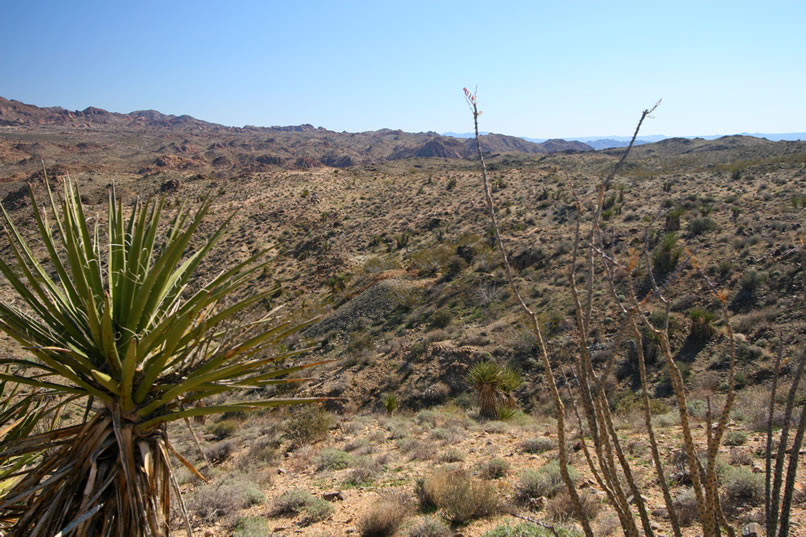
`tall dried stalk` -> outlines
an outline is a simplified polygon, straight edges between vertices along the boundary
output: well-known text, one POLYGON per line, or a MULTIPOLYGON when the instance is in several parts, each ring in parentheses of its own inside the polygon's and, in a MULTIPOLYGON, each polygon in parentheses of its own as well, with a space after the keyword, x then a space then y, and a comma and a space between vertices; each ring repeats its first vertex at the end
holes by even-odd
MULTIPOLYGON (((720 303, 726 327, 729 350, 728 393, 716 423, 712 425, 709 411, 706 444, 706 463, 703 468, 698 458, 688 413, 684 381, 674 358, 668 334, 669 305, 652 273, 648 244, 645 239, 644 256, 633 255, 628 266, 623 266, 605 252, 603 235, 599 225, 606 191, 630 152, 643 122, 658 105, 642 112, 630 143, 613 169, 599 184, 592 220, 584 244, 579 219, 576 226, 573 259, 569 273, 569 284, 575 307, 575 323, 578 352, 574 358, 573 368, 582 415, 574 401, 573 407, 581 432, 582 449, 591 472, 618 515, 624 534, 629 537, 641 535, 636 519, 637 514, 644 536, 655 536, 642 495, 615 430, 604 382, 613 367, 615 351, 611 353, 604 368, 598 371, 593 367, 588 341, 593 319, 594 282, 597 278, 597 258, 603 262, 605 278, 624 318, 624 325, 617 335, 618 344, 625 333, 635 342, 641 383, 641 403, 657 477, 675 536, 682 537, 680 524, 666 480, 651 418, 648 385, 640 325, 645 326, 659 341, 662 354, 669 370, 680 416, 686 454, 704 537, 718 537, 723 529, 731 537, 736 533, 728 524, 720 506, 716 469, 716 459, 735 397, 735 343, 729 320, 726 297, 717 289, 700 268, 694 255, 688 250, 688 261, 720 303), (642 300, 637 297, 632 280, 633 274, 641 265, 642 256, 654 290, 642 300), (645 315, 646 301, 657 298, 666 306, 666 320, 662 329, 656 329, 645 315), (617 270, 626 275, 629 294, 626 306, 618 300, 614 279, 617 270), (576 267, 580 249, 584 249, 586 282, 581 292, 576 279, 576 267), (594 440, 592 453, 585 439, 585 431, 594 440)), ((559 460, 561 473, 586 536, 592 535, 589 522, 581 507, 579 496, 568 475, 565 447, 565 408, 559 394, 547 347, 536 313, 527 306, 519 291, 508 260, 489 187, 486 169, 478 132, 478 109, 476 95, 465 89, 465 96, 473 114, 477 149, 480 164, 484 194, 495 238, 509 284, 535 336, 558 418, 559 460)), ((577 198, 578 215, 582 214, 582 205, 577 198)), ((802 441, 803 431, 799 428, 798 442, 802 441)))

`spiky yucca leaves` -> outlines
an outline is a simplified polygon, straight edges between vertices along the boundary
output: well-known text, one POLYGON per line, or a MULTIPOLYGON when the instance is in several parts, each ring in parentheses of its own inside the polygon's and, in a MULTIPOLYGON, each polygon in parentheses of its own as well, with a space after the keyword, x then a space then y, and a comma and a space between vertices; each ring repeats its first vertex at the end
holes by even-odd
MULTIPOLYGON (((6 381, 0 381, 0 453, 5 452, 5 447, 29 435, 49 409, 45 401, 45 395, 36 391, 24 391, 20 385, 6 381)), ((17 473, 26 465, 32 462, 38 454, 34 452, 21 456, 0 457, 0 497, 18 481, 17 473)), ((55 410, 58 405, 54 405, 50 410, 55 410)), ((0 531, 4 528, 0 521, 0 531)))
POLYGON ((28 470, 0 502, 0 519, 15 521, 9 536, 51 536, 60 532, 77 536, 167 536, 171 486, 179 493, 170 466, 171 453, 186 463, 171 447, 165 428, 167 422, 191 416, 296 403, 307 400, 253 400, 203 406, 194 405, 204 398, 242 388, 252 389, 281 381, 283 376, 316 364, 285 366, 281 362, 301 351, 269 355, 266 349, 303 326, 286 323, 272 326, 270 315, 250 323, 238 322, 245 311, 274 291, 262 292, 242 300, 231 300, 232 294, 249 283, 260 268, 259 255, 228 268, 193 294, 188 288, 196 268, 223 235, 227 222, 191 249, 191 240, 211 207, 205 201, 194 215, 180 209, 163 232, 159 231, 164 201, 136 203, 127 219, 121 204, 110 191, 106 232, 98 222, 91 230, 77 189, 67 182, 60 203, 47 186, 51 210, 42 212, 32 194, 33 217, 46 255, 35 254, 3 208, 3 222, 14 260, 0 260, 0 271, 18 295, 17 304, 0 303, 0 328, 33 354, 35 359, 12 358, 0 360, 24 373, 0 373, 0 379, 79 399, 96 409, 85 422, 18 440, 5 446, 0 459, 29 454, 47 446, 53 449, 46 459, 28 470))
POLYGON ((467 382, 475 392, 480 406, 480 415, 485 418, 492 419, 499 419, 499 407, 502 403, 507 406, 514 406, 514 399, 511 394, 521 384, 521 378, 516 372, 507 367, 503 367, 492 361, 485 361, 475 365, 468 371, 467 382))

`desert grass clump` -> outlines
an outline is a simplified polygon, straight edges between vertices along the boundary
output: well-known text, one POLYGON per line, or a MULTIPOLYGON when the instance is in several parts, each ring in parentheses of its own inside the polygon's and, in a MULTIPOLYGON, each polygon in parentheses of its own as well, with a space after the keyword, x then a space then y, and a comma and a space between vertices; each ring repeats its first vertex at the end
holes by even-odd
POLYGON ((726 432, 723 442, 724 446, 740 446, 745 444, 747 440, 747 433, 743 431, 736 430, 726 432))
POLYGON ((273 503, 271 511, 272 516, 285 516, 303 514, 302 523, 306 525, 326 519, 331 515, 334 509, 332 505, 324 499, 315 497, 308 492, 300 489, 292 489, 286 491, 277 498, 273 503))
POLYGON ((756 474, 744 467, 735 467, 727 465, 723 467, 721 478, 721 482, 724 488, 722 503, 723 508, 729 513, 735 513, 739 507, 746 506, 754 507, 764 502, 764 476, 760 474, 756 474))
POLYGON ((266 520, 260 517, 242 517, 237 521, 231 537, 264 537, 270 533, 270 529, 266 520))
POLYGON ((244 474, 237 473, 229 476, 220 481, 208 483, 197 488, 189 497, 187 501, 187 507, 207 522, 211 523, 221 519, 232 519, 240 510, 266 502, 266 497, 257 484, 253 482, 244 474))
POLYGON ((355 460, 353 456, 346 452, 335 448, 324 448, 316 457, 316 466, 318 471, 331 470, 338 470, 345 469, 352 465, 355 460))
POLYGON ((674 499, 674 506, 680 525, 684 527, 690 526, 699 519, 696 497, 694 491, 689 488, 680 492, 674 499))
POLYGON ((411 510, 406 499, 399 494, 388 494, 383 496, 366 511, 359 520, 359 532, 362 537, 390 537, 396 533, 411 510))
POLYGON ((540 526, 531 522, 529 523, 522 523, 516 526, 504 525, 499 526, 482 534, 482 537, 578 537, 582 534, 572 529, 564 528, 552 528, 540 526))
POLYGON ((521 443, 521 447, 522 451, 532 454, 539 454, 551 450, 556 449, 557 445, 556 441, 552 439, 544 437, 537 437, 535 438, 527 439, 521 443))
MULTIPOLYGON (((557 461, 551 461, 537 470, 527 470, 522 473, 520 477, 516 496, 520 503, 527 504, 532 500, 542 497, 550 498, 565 488, 565 484, 560 471, 559 465, 557 461)), ((572 481, 578 480, 578 473, 574 468, 569 466, 568 471, 572 481)))
POLYGON ((334 425, 335 421, 332 414, 317 406, 308 406, 300 409, 295 412, 287 419, 283 425, 285 436, 291 443, 292 447, 296 448, 322 440, 326 437, 330 428, 334 425))
POLYGON ((449 537, 452 533, 450 527, 445 523, 441 517, 432 515, 427 515, 421 519, 413 526, 408 530, 408 537, 449 537))
MULTIPOLYGON (((563 523, 573 519, 576 514, 574 508, 574 506, 567 491, 562 491, 546 502, 546 514, 548 518, 554 521, 563 523)), ((590 493, 584 492, 579 495, 585 516, 589 521, 593 521, 601 510, 601 503, 590 493)))
POLYGON ((508 462, 499 458, 496 458, 480 463, 478 470, 479 475, 484 479, 488 479, 489 480, 502 478, 508 474, 510 467, 508 462))

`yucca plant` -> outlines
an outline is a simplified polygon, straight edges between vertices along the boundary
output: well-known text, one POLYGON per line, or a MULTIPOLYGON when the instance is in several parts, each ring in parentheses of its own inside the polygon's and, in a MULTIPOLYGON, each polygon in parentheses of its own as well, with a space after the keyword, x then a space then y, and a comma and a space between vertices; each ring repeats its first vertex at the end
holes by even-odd
POLYGON ((503 367, 493 361, 485 361, 475 365, 468 371, 467 382, 474 391, 480 406, 480 415, 485 418, 492 419, 499 419, 501 407, 514 408, 515 402, 512 393, 521 384, 521 378, 516 372, 507 367, 503 367))
POLYGON ((167 536, 171 488, 178 494, 181 513, 185 513, 171 467, 171 456, 192 468, 170 445, 166 423, 194 416, 299 403, 315 399, 274 399, 198 404, 210 396, 282 382, 285 375, 317 364, 288 365, 285 360, 304 351, 271 353, 279 341, 305 325, 274 322, 272 314, 246 322, 248 310, 275 291, 258 292, 245 299, 233 299, 233 293, 243 289, 263 266, 261 253, 225 270, 193 292, 195 270, 224 234, 228 220, 193 248, 190 243, 210 209, 210 201, 203 202, 194 215, 180 208, 167 226, 160 226, 164 200, 137 201, 126 218, 123 205, 111 190, 106 223, 99 216, 91 229, 77 188, 67 181, 60 202, 46 183, 49 210, 41 210, 31 193, 33 217, 44 254, 34 252, 3 207, 3 224, 14 260, 0 260, 0 271, 18 296, 14 303, 0 302, 0 327, 34 357, 0 359, 0 363, 17 368, 15 373, 0 373, 0 379, 83 401, 88 411, 83 421, 4 444, 0 461, 50 448, 48 457, 28 468, 0 502, 0 519, 14 524, 9 536, 167 536))

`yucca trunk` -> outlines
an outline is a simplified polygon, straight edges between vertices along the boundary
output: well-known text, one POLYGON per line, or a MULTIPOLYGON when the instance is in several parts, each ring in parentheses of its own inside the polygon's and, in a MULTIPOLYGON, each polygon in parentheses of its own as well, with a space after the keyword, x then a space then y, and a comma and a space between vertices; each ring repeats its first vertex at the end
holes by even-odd
POLYGON ((63 533, 78 537, 111 536, 167 536, 170 511, 171 472, 164 424, 144 432, 139 432, 131 417, 105 411, 96 415, 84 424, 56 433, 68 435, 60 438, 50 433, 31 438, 32 442, 59 443, 44 463, 18 483, 7 497, 4 508, 19 511, 19 517, 8 537, 51 537, 52 528, 60 527, 63 533), (33 502, 29 501, 44 478, 47 484, 33 502))

